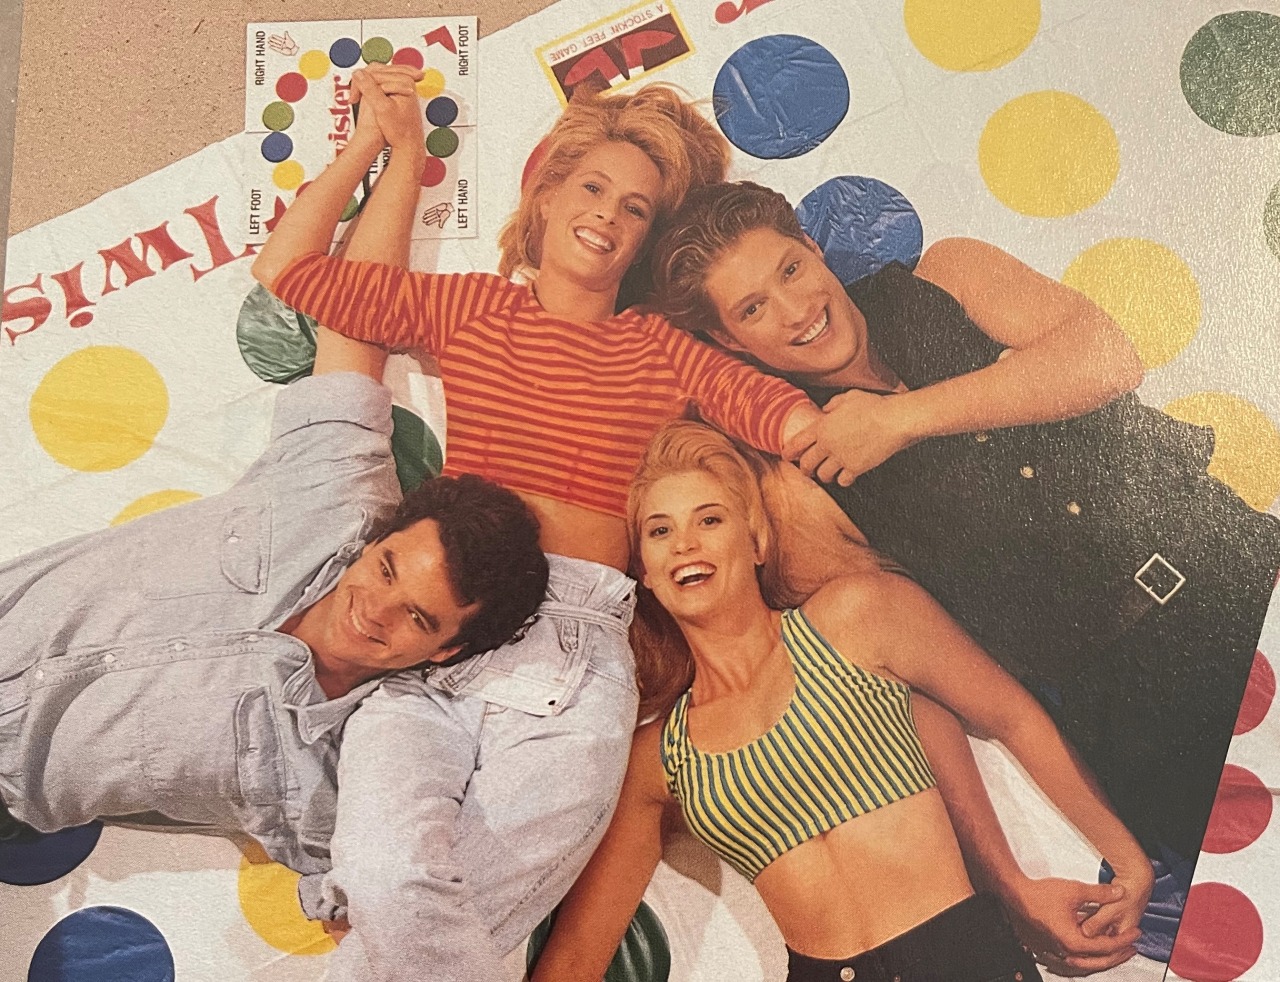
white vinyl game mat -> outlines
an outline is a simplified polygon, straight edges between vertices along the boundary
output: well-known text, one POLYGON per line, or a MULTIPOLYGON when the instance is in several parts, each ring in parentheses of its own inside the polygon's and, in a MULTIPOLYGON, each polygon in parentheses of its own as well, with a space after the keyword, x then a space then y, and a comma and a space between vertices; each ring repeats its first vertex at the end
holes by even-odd
MULTIPOLYGON (((1214 472, 1258 509, 1277 511, 1280 458, 1280 7, 1207 0, 1119 3, 1108 0, 849 0, 837 5, 795 0, 670 0, 603 7, 599 0, 565 0, 480 41, 474 17, 246 25, 246 131, 10 240, 0 336, 1 559, 228 487, 264 447, 275 389, 237 341, 255 322, 250 256, 294 194, 330 160, 350 131, 349 73, 363 62, 401 60, 427 70, 419 95, 431 125, 412 263, 421 270, 494 270, 497 233, 515 204, 526 159, 575 86, 669 81, 714 104, 737 147, 731 175, 772 185, 797 203, 837 179, 863 203, 876 246, 909 258, 933 240, 959 234, 985 239, 1095 298, 1133 338, 1148 368, 1139 398, 1178 417, 1215 427, 1214 472), (740 113, 745 95, 772 104, 758 127, 740 113)), ((300 980, 322 978, 331 940, 297 912, 294 874, 222 839, 93 826, 23 856, 0 849, 0 982, 300 980), (112 964, 52 965, 41 943, 108 936, 135 953, 112 964)), ((1280 720, 1270 659, 1280 650, 1280 614, 1272 607, 1173 964, 1182 979, 1280 981, 1280 823, 1272 815, 1280 774, 1280 720)), ((786 973, 783 945, 750 885, 686 836, 674 837, 646 899, 666 931, 674 982, 776 982, 786 973)), ((1028 873, 1096 879, 1099 859, 1022 778, 997 746, 978 744, 980 762, 1008 833, 1028 873)), ((438 382, 398 364, 392 382, 405 434, 438 455, 445 417, 438 382)), ((1166 965, 1139 957, 1101 977, 1111 982, 1162 979, 1166 965)), ((524 971, 521 950, 507 962, 512 981, 524 971)))

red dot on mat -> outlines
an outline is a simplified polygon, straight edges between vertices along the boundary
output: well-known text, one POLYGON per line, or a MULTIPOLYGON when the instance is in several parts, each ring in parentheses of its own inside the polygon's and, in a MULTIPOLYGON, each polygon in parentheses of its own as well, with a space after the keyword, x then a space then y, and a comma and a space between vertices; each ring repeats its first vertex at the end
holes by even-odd
POLYGON ((422 69, 424 65, 424 58, 420 51, 415 48, 402 48, 395 52, 392 58, 392 64, 409 66, 414 69, 422 69))
POLYGON ((1266 829, 1272 817, 1272 798, 1268 789, 1255 774, 1239 766, 1227 764, 1223 771, 1203 844, 1203 850, 1213 853, 1229 853, 1238 851, 1253 843, 1266 829))
POLYGON ((1248 732, 1260 724, 1269 711, 1276 693, 1276 676, 1265 655, 1260 651, 1256 651, 1246 689, 1234 728, 1234 733, 1238 735, 1248 732))
POLYGON ((276 92, 279 98, 287 102, 294 103, 300 101, 306 94, 308 84, 306 78, 299 73, 292 72, 282 75, 276 82, 276 92))
POLYGON ((1190 982, 1230 982, 1238 978, 1256 963, 1263 947, 1263 922, 1255 905, 1239 889, 1220 883, 1198 883, 1191 888, 1169 965, 1174 972, 1190 982))
POLYGON ((446 175, 446 165, 440 158, 428 156, 420 179, 421 187, 435 187, 443 181, 446 175))

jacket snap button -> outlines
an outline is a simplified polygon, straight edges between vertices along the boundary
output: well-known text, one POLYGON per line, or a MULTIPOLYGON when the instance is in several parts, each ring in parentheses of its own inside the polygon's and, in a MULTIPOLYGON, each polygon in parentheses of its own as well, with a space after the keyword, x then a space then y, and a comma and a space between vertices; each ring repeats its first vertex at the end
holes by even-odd
POLYGON ((855 977, 855 971, 852 967, 846 966, 840 970, 840 978, 845 982, 851 982, 855 977))
POLYGON ((986 431, 980 431, 975 434, 975 440, 980 443, 984 443, 989 441, 990 437, 989 433, 986 431))
POLYGON ((1082 511, 1082 508, 1080 504, 1074 501, 1069 501, 1065 509, 1072 515, 1080 515, 1082 511))
POLYGON ((1034 468, 1029 465, 1025 465, 1020 468, 1021 476, 1028 479, 1034 478, 1036 473, 1034 468))
POLYGON ((112 664, 116 659, 115 654, 107 653, 102 659, 105 664, 112 664))
POLYGON ((233 533, 226 536, 226 541, 233 544, 238 543, 239 539, 239 535, 233 533))

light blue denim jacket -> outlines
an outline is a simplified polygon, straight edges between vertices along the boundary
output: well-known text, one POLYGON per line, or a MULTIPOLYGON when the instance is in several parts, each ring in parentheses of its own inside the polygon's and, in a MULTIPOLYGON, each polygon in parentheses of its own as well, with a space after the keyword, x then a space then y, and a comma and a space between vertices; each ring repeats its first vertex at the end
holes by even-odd
POLYGON ((242 478, 224 493, 37 550, 0 566, 0 793, 15 816, 46 832, 98 818, 163 819, 253 835, 272 857, 306 873, 327 869, 335 800, 336 755, 343 721, 377 683, 369 683, 337 700, 325 700, 305 644, 272 629, 326 593, 358 550, 371 522, 391 513, 400 498, 390 451, 390 401, 387 389, 345 372, 304 380, 278 393, 269 447, 242 478))
POLYGON ((603 566, 552 557, 552 596, 524 640, 443 671, 408 674, 367 683, 339 699, 325 700, 304 643, 272 630, 325 594, 360 550, 371 523, 389 514, 400 499, 390 452, 390 394, 363 376, 341 373, 305 379, 279 392, 268 450, 228 492, 47 547, 0 566, 0 794, 15 816, 46 832, 106 816, 249 833, 275 859, 304 874, 299 896, 311 917, 349 913, 354 929, 331 961, 330 977, 342 980, 493 977, 498 962, 559 899, 597 843, 617 797, 635 717, 636 688, 624 630, 630 615, 630 580, 603 566))

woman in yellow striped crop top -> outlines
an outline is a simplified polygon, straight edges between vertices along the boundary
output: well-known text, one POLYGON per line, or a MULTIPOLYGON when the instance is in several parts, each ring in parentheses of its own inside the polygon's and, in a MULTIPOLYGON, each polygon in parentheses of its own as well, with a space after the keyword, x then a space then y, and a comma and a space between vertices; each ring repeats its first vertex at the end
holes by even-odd
POLYGON ((1028 982, 1039 977, 1034 958, 1020 945, 996 898, 974 892, 938 783, 922 748, 914 716, 942 712, 914 691, 950 708, 972 730, 1000 740, 1061 811, 1116 869, 1118 885, 1083 928, 1085 934, 1133 939, 1152 884, 1151 867, 1140 846, 1110 811, 1039 705, 977 647, 937 604, 907 578, 878 570, 827 583, 797 609, 774 610, 762 589, 776 540, 763 504, 757 467, 715 429, 679 421, 661 430, 646 451, 630 495, 629 521, 640 578, 680 628, 692 660, 692 681, 669 714, 638 729, 618 810, 598 851, 563 904, 532 982, 599 982, 660 859, 662 811, 674 800, 692 832, 754 884, 789 948, 788 982, 1028 982))

